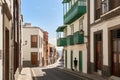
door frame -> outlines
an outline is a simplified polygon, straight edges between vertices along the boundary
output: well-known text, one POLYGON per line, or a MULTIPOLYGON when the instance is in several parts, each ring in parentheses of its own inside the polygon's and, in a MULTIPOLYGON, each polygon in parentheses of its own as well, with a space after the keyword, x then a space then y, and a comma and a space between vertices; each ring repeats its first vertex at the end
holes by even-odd
POLYGON ((108 63, 109 71, 110 75, 113 75, 112 70, 112 59, 111 61, 112 57, 112 49, 111 51, 112 47, 112 32, 111 31, 116 29, 120 29, 120 24, 118 25, 112 26, 109 28, 108 29, 108 63))
POLYGON ((31 64, 34 65, 38 65, 38 52, 31 52, 31 64), (36 56, 37 60, 36 58, 37 61, 36 64, 33 64, 32 62, 33 58, 32 60, 32 54, 36 55, 34 54, 36 54, 37 58, 36 56))
POLYGON ((97 72, 98 72, 97 69, 98 71, 97 66, 96 62, 97 63, 96 59, 97 59, 96 46, 96 36, 97 34, 101 34, 102 41, 101 45, 102 43, 102 49, 101 53, 102 51, 101 56, 102 56, 101 63, 101 70, 99 71, 102 71, 103 63, 103 30, 99 30, 99 31, 94 32, 94 40, 93 38, 94 42, 94 71, 97 72))
MULTIPOLYGON (((113 46, 112 42, 113 40, 112 35, 112 31, 115 30, 116 30, 120 29, 120 25, 116 25, 118 26, 114 26, 114 29, 113 27, 109 29, 109 49, 108 47, 109 51, 108 49, 109 53, 109 59, 108 57, 109 61, 110 71, 111 75, 118 76, 116 75, 114 75, 113 70, 113 60, 112 62, 113 58, 113 48, 112 50, 113 46)), ((119 64, 119 58, 117 58, 118 62, 117 65, 118 63, 118 67, 120 67, 119 64)), ((120 69, 118 69, 118 75, 120 74, 120 71, 119 73, 120 69)), ((118 43, 118 38, 117 41, 118 43)), ((118 55, 118 53, 116 54, 118 55)), ((116 39, 115 38, 115 40, 116 40, 116 39)), ((117 46, 118 48, 118 45, 117 46)), ((119 56, 117 56, 117 57, 118 57, 119 56)), ((119 75, 119 77, 120 77, 120 76, 119 75)))

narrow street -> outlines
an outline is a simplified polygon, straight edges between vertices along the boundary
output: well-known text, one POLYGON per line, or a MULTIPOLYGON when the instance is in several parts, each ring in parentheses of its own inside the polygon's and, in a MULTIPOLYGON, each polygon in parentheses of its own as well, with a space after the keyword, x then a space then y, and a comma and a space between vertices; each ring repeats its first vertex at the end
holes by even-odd
POLYGON ((70 73, 61 69, 57 68, 41 69, 39 68, 34 68, 32 69, 33 75, 33 80, 89 80, 87 79, 86 79, 78 75, 76 75, 72 73, 70 73))

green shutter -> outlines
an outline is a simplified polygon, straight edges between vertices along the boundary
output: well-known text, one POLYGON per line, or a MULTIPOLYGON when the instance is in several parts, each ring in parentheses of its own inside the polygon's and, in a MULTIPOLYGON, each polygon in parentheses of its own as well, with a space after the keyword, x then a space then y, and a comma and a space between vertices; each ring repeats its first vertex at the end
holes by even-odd
POLYGON ((66 49, 65 56, 65 66, 67 69, 67 51, 66 49))
POLYGON ((83 72, 82 71, 82 51, 79 51, 79 71, 83 72))
POLYGON ((71 69, 73 69, 73 51, 71 51, 71 69))

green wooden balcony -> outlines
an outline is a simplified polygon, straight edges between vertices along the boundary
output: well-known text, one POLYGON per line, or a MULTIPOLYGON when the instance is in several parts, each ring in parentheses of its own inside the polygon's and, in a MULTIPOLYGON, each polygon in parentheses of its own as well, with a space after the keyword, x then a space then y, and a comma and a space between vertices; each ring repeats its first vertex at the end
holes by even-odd
POLYGON ((79 31, 78 31, 74 33, 74 44, 83 44, 84 43, 84 39, 83 35, 80 35, 79 31))
POLYGON ((57 46, 67 46, 67 43, 66 38, 61 38, 57 39, 57 46))
POLYGON ((82 2, 79 0, 71 7, 71 8, 64 16, 64 24, 69 24, 73 22, 83 15, 85 12, 86 14, 86 6, 81 4, 82 2))
POLYGON ((73 45, 74 44, 73 39, 73 35, 69 35, 68 37, 67 35, 67 45, 73 45))

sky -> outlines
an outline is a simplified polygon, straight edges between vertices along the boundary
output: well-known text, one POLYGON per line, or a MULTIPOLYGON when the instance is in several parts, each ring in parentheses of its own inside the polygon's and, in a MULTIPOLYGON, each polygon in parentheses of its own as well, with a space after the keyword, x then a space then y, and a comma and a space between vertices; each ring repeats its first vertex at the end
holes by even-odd
POLYGON ((62 0, 21 0, 21 12, 23 16, 23 23, 28 22, 26 23, 30 23, 34 26, 37 26, 46 31, 49 33, 49 42, 55 45, 57 44, 55 43, 57 34, 56 31, 57 27, 63 25, 63 9, 62 0))

